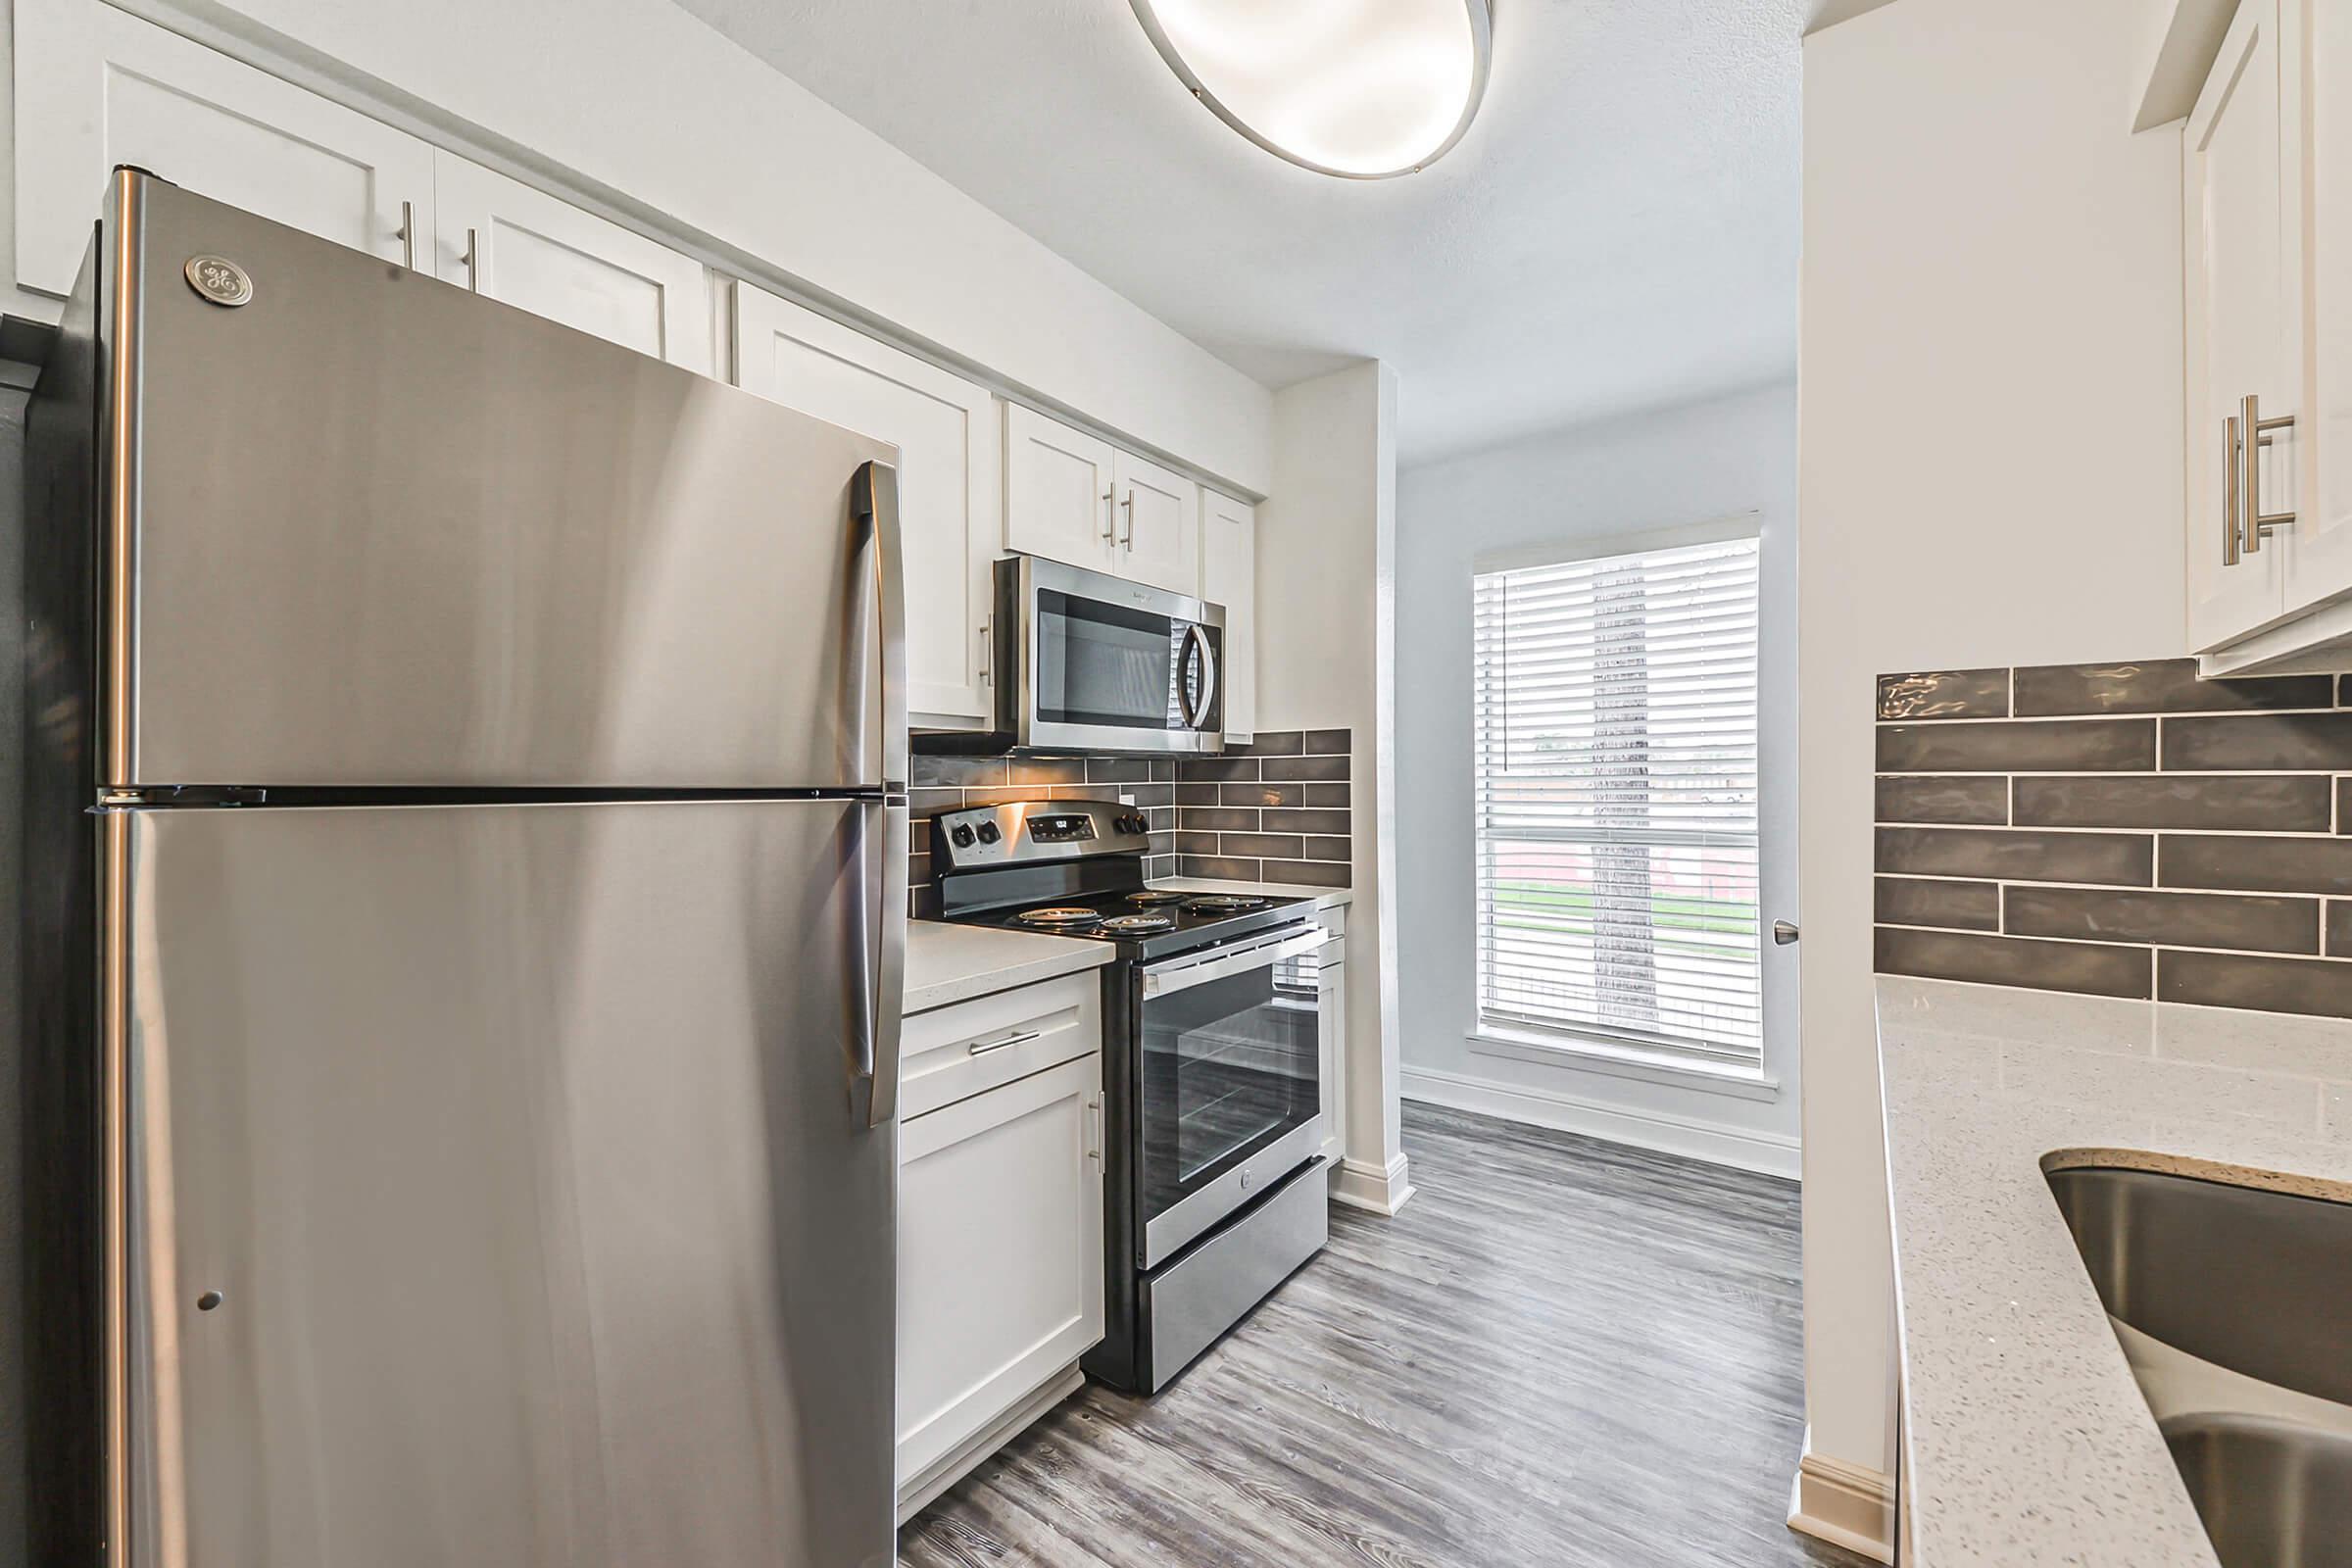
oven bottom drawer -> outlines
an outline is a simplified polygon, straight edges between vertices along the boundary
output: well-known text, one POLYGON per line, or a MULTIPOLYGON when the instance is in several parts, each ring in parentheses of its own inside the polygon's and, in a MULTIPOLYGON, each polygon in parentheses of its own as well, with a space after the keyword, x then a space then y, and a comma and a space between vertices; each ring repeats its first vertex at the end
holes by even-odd
POLYGON ((1142 1282, 1139 1306, 1146 1328, 1144 1340, 1148 1349, 1148 1394, 1162 1388, 1326 1245, 1329 1235, 1329 1187, 1324 1160, 1316 1157, 1254 1206, 1182 1258, 1142 1282))

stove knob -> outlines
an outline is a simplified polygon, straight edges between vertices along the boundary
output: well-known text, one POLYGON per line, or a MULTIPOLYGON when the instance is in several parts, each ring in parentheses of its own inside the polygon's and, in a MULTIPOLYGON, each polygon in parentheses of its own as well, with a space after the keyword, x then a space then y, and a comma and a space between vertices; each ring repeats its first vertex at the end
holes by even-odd
POLYGON ((992 820, 984 820, 977 826, 977 837, 982 844, 995 844, 1001 839, 1001 832, 996 822, 992 820))
POLYGON ((1120 825, 1128 833, 1142 835, 1149 832, 1149 819, 1138 813, 1127 816, 1120 825))
POLYGON ((971 825, 959 822, 951 829, 950 836, 954 845, 958 848, 969 848, 974 841, 974 831, 971 825))

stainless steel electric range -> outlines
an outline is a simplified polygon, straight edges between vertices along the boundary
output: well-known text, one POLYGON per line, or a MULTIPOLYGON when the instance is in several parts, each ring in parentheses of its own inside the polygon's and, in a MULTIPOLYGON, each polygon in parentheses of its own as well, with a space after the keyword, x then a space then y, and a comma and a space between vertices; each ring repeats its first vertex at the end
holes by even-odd
POLYGON ((943 920, 1115 942, 1120 956, 1104 972, 1106 1337, 1084 1366, 1098 1380, 1131 1392, 1155 1393, 1324 1246, 1329 1234, 1319 1078, 1319 958, 1326 940, 1311 899, 1187 893, 1149 887, 1144 873, 1150 827, 1139 810, 1116 802, 1054 801, 1006 804, 941 813, 932 822, 932 913, 943 920))

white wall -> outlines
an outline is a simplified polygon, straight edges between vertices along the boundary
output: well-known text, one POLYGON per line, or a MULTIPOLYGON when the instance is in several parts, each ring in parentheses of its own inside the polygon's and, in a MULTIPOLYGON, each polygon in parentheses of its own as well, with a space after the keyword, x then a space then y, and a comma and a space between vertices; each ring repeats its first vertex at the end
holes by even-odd
POLYGON ((1348 915, 1347 1143, 1340 1194, 1361 1203, 1393 1209, 1410 1194, 1398 1133, 1395 781, 1396 755, 1393 702, 1396 578, 1396 375, 1379 362, 1364 362, 1278 392, 1273 399, 1273 497, 1259 511, 1257 628, 1260 730, 1347 726, 1351 730, 1352 901, 1348 915))
POLYGON ((1798 1098, 1795 950, 1764 945, 1767 1072, 1782 1079, 1777 1097, 1739 1099, 1672 1082, 1472 1052, 1466 1039, 1476 1019, 1471 783, 1472 569, 1481 557, 1652 532, 1750 513, 1761 514, 1760 765, 1765 918, 1796 916, 1795 549, 1796 390, 1793 384, 1564 432, 1408 470, 1400 479, 1397 625, 1398 791, 1396 805, 1399 1005, 1405 1094, 1794 1175, 1798 1098))
POLYGON ((2129 135, 2137 0, 1903 0, 1805 40, 1805 220, 1800 373, 1801 858, 1803 885, 1805 1307, 1813 1450, 1851 1463, 1890 1468, 1890 1274, 1869 972, 1873 675, 1903 669, 2176 656, 2184 652, 2181 559, 2181 283, 2178 130, 2129 135))
MULTIPOLYGON (((1082 414, 1130 441, 1256 495, 1269 489, 1269 393, 666 0, 123 0, 130 9, 532 180, 579 194, 617 217, 685 229, 711 258, 761 280, 808 292, 1049 404, 1082 414)), ((41 157, 88 157, 93 215, 101 178, 94 142, 56 122, 40 125, 41 157)), ((100 0, 14 0, 17 11, 67 28, 100 0)))

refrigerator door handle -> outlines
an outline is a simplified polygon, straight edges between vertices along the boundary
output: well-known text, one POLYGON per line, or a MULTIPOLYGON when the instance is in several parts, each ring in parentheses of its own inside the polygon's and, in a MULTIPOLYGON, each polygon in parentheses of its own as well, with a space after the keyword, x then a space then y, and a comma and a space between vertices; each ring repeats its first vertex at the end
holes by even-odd
POLYGON ((872 800, 861 803, 867 824, 863 839, 864 874, 859 923, 872 942, 867 969, 871 988, 865 1006, 867 1036, 865 1115, 868 1126, 880 1128, 894 1120, 899 1089, 907 911, 909 808, 903 802, 872 800))
POLYGON ((881 764, 878 777, 870 767, 864 770, 868 782, 878 782, 885 793, 904 793, 907 778, 907 722, 906 706, 903 562, 895 466, 872 461, 860 466, 853 484, 854 518, 867 531, 866 549, 872 554, 873 629, 876 633, 878 689, 867 696, 880 750, 881 764))

